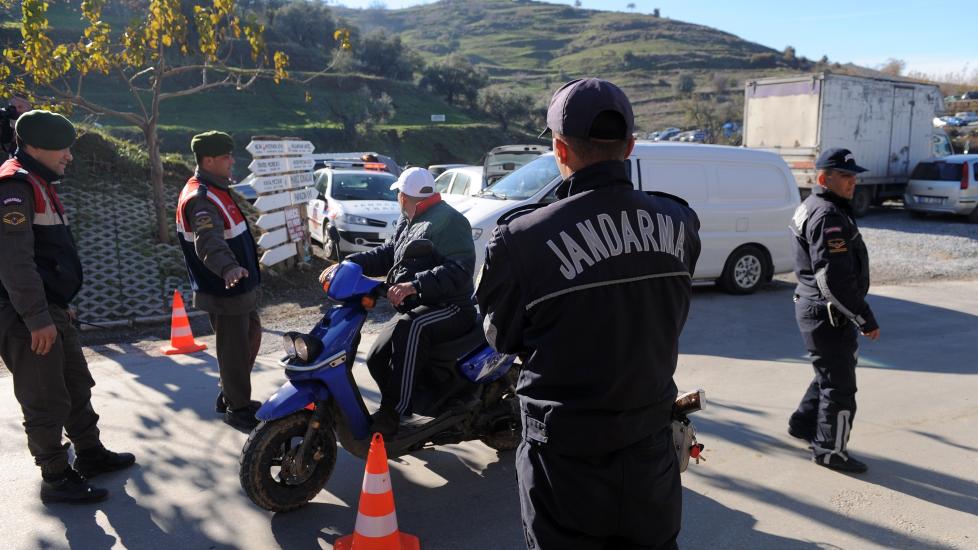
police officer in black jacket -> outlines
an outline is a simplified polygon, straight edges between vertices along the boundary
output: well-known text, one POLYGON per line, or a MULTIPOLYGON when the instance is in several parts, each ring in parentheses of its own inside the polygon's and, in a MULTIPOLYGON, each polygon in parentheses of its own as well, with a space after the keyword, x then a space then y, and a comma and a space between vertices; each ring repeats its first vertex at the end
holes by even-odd
POLYGON ((875 341, 879 336, 879 327, 865 298, 870 286, 868 252, 853 218, 850 202, 855 190, 856 175, 866 170, 857 165, 851 152, 846 149, 835 148, 824 151, 816 161, 818 185, 795 212, 791 225, 796 241, 796 260, 795 273, 798 279, 795 297, 796 320, 814 366, 815 377, 789 421, 789 434, 809 442, 817 464, 835 470, 854 473, 866 472, 866 464, 850 456, 846 449, 856 409, 855 395, 856 391, 855 371, 858 350, 857 331, 875 341))
POLYGON ((477 295, 489 341, 498 351, 521 354, 524 365, 517 385, 524 433, 517 460, 522 516, 528 548, 552 549, 631 548, 675 548, 681 520, 681 488, 676 454, 671 445, 670 410, 678 391, 672 379, 678 358, 678 338, 686 320, 691 298, 691 278, 700 250, 698 216, 682 201, 666 195, 653 196, 633 189, 624 163, 634 146, 632 109, 625 93, 609 82, 592 78, 568 82, 552 96, 547 119, 557 163, 564 180, 557 191, 558 201, 499 224, 490 241, 477 295))

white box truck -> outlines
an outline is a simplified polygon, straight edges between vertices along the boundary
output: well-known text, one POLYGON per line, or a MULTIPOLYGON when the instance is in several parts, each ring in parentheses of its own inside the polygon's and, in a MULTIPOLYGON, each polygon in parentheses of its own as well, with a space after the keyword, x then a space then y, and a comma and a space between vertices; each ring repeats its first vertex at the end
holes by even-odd
POLYGON ((842 147, 852 150, 858 163, 870 171, 860 175, 852 205, 857 216, 864 215, 871 204, 879 204, 885 199, 902 197, 909 176, 918 161, 935 156, 944 156, 952 153, 950 142, 942 130, 933 128, 933 118, 944 110, 943 96, 937 86, 898 79, 860 77, 825 72, 819 74, 769 78, 750 81, 746 84, 742 143, 747 147, 769 150, 778 153, 789 165, 804 198, 816 184, 814 162, 820 152, 829 148, 842 147))

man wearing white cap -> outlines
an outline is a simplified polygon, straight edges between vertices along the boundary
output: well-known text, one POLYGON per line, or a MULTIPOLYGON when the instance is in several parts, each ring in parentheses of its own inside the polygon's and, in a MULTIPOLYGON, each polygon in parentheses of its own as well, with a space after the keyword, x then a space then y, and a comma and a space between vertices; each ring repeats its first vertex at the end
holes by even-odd
MULTIPOLYGON (((392 236, 382 246, 346 257, 362 267, 365 275, 372 277, 385 276, 389 285, 388 298, 396 308, 413 295, 420 305, 408 312, 399 314, 383 327, 367 357, 368 367, 382 393, 380 410, 373 414, 372 431, 388 436, 397 432, 401 415, 411 415, 411 400, 418 369, 424 367, 430 345, 460 337, 472 329, 477 317, 473 297, 473 277, 475 252, 469 223, 466 218, 442 200, 435 190, 433 177, 426 169, 416 167, 405 170, 390 188, 399 191, 398 199, 402 212, 392 236), (424 258, 403 258, 407 245, 418 238, 432 241, 435 254, 424 258)), ((333 266, 321 273, 321 283, 332 272, 333 266)))

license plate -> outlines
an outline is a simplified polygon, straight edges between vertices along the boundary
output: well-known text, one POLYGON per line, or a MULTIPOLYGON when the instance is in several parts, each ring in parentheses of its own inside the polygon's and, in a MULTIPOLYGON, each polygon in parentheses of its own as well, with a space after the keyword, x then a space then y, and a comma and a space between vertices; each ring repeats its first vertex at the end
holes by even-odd
POLYGON ((922 196, 918 198, 918 202, 925 204, 943 204, 946 198, 942 197, 922 196))

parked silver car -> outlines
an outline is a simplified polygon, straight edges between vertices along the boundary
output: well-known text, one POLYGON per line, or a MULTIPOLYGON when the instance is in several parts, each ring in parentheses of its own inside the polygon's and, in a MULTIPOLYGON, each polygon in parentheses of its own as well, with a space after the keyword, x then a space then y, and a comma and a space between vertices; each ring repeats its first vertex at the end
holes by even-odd
POLYGON ((928 213, 948 213, 960 215, 967 215, 970 221, 978 223, 978 180, 975 175, 978 170, 978 154, 965 154, 925 160, 918 163, 912 173, 905 192, 904 201, 906 208, 916 215, 922 215, 928 213))

